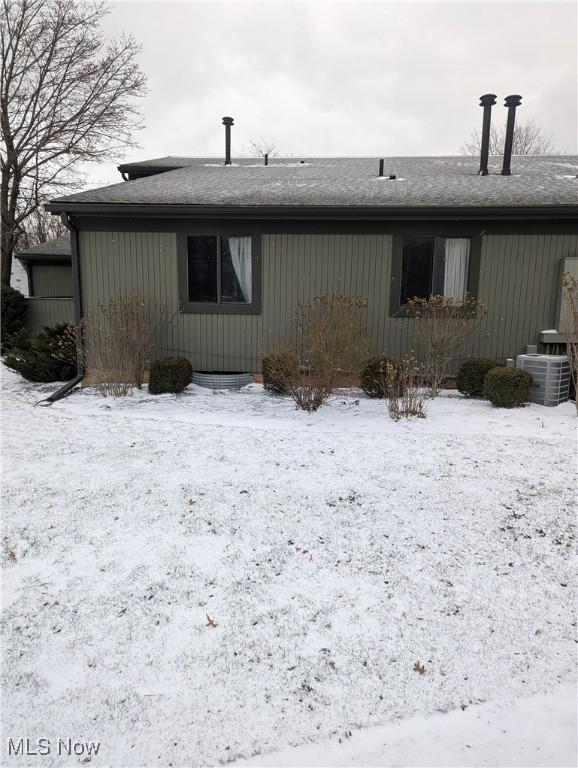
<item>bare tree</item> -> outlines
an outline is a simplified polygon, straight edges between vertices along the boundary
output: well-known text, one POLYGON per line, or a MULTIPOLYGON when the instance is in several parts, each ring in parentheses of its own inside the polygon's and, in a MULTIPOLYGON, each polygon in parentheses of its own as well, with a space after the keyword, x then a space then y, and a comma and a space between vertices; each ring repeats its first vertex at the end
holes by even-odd
POLYGON ((73 176, 76 166, 83 161, 104 161, 132 144, 132 131, 141 124, 133 99, 144 95, 146 79, 137 62, 139 48, 131 36, 104 44, 99 22, 110 11, 102 0, 1 0, 0 41, 0 121, 3 143, 0 153, 1 177, 0 199, 1 229, 2 285, 9 285, 12 253, 24 231, 24 222, 49 197, 78 185, 73 176))
MULTIPOLYGON (((551 154, 555 152, 551 134, 547 134, 532 120, 524 124, 518 124, 514 126, 513 149, 513 155, 542 155, 551 154)), ((490 135, 489 155, 501 155, 504 149, 506 124, 500 127, 492 127, 490 135)), ((479 130, 473 130, 469 140, 459 149, 463 155, 479 155, 481 146, 481 136, 479 130)))
POLYGON ((270 157, 274 157, 279 155, 278 149, 276 144, 261 138, 249 140, 250 147, 253 153, 258 157, 264 157, 266 154, 270 157))
POLYGON ((50 215, 40 208, 32 212, 22 224, 22 232, 20 240, 20 247, 29 248, 56 238, 63 236, 69 231, 60 218, 50 215))

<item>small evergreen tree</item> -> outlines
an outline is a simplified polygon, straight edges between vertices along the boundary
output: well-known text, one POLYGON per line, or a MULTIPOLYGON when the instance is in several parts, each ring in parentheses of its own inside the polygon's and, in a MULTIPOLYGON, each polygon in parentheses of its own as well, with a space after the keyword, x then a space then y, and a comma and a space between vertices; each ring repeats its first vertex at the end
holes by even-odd
POLYGON ((21 332, 24 328, 27 309, 26 299, 19 291, 11 287, 2 287, 1 292, 1 345, 3 353, 10 348, 11 339, 21 332))
POLYGON ((4 362, 10 368, 16 371, 29 381, 40 382, 66 381, 72 379, 76 374, 76 367, 73 362, 61 358, 61 344, 68 332, 68 325, 62 324, 52 327, 45 327, 42 332, 35 336, 22 332, 13 338, 13 344, 4 362))

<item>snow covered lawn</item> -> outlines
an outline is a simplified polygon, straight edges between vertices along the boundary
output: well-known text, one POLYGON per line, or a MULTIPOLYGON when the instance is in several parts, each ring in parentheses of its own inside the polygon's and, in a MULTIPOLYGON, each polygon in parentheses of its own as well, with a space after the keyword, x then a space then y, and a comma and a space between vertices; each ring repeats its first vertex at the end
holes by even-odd
MULTIPOLYGON (((352 393, 339 396, 318 414, 306 415, 254 385, 238 393, 216 394, 190 386, 184 395, 152 397, 143 392, 121 401, 100 398, 89 388, 45 409, 32 404, 53 387, 30 385, 3 368, 3 616, 4 736, 100 741, 95 765, 128 766, 215 765, 263 754, 254 764, 332 764, 315 742, 346 750, 343 764, 405 765, 403 749, 378 751, 386 738, 380 729, 405 719, 424 749, 407 757, 407 765, 431 754, 431 764, 469 765, 460 731, 484 702, 508 724, 508 712, 526 712, 525 698, 541 694, 567 716, 549 718, 547 738, 558 748, 537 753, 541 718, 525 718, 529 753, 523 753, 498 728, 477 751, 492 764, 574 765, 576 616, 573 568, 576 418, 571 404, 503 411, 453 395, 434 400, 427 419, 391 423, 382 404, 352 393), (369 755, 350 746, 363 743, 365 733, 374 751, 369 755), (436 722, 446 722, 444 739, 435 741, 436 722), (266 755, 304 744, 285 758, 266 755), (451 753, 447 727, 463 751, 451 753)), ((79 758, 8 758, 3 740, 2 764, 78 764, 79 758)))

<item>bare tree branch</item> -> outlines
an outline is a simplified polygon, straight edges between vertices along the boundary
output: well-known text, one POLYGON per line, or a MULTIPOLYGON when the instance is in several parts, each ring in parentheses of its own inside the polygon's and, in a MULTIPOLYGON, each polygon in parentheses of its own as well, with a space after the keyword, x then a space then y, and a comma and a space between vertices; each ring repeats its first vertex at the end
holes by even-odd
MULTIPOLYGON (((512 155, 538 155, 555 154, 552 136, 546 133, 532 120, 524 124, 520 123, 514 126, 513 148, 512 155)), ((506 125, 499 127, 492 127, 490 133, 489 155, 501 155, 504 148, 506 125)), ((477 129, 472 132, 469 140, 460 149, 461 154, 468 155, 479 155, 481 147, 481 135, 477 129)))
POLYGON ((138 64, 139 47, 132 37, 123 37, 118 41, 105 42, 99 25, 109 9, 103 0, 0 0, 2 16, 0 23, 0 124, 3 142, 0 151, 1 186, 0 190, 2 285, 9 284, 13 251, 26 228, 26 219, 36 213, 43 201, 74 185, 74 172, 79 164, 88 161, 102 161, 133 145, 133 132, 142 126, 134 99, 145 95, 146 79, 138 64))
POLYGON ((59 217, 56 217, 44 212, 40 209, 36 209, 33 213, 28 216, 22 228, 21 245, 25 248, 29 248, 67 234, 68 230, 59 217))
POLYGON ((252 150, 256 155, 258 157, 264 157, 266 154, 270 157, 275 157, 279 155, 276 144, 261 138, 248 141, 252 150))

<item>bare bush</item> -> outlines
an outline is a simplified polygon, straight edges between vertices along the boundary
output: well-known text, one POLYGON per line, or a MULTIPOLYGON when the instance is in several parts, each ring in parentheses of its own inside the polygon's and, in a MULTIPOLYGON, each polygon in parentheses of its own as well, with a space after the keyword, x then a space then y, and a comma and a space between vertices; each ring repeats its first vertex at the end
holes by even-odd
POLYGON ((167 329, 174 315, 166 304, 151 303, 138 296, 114 297, 108 304, 98 306, 96 311, 83 318, 79 328, 70 327, 68 338, 62 345, 61 355, 68 357, 74 340, 79 361, 92 376, 94 385, 103 396, 111 395, 116 397, 129 394, 135 386, 140 388, 152 353, 159 341, 162 333, 167 329))
POLYGON ((429 381, 429 392, 432 397, 436 397, 444 383, 450 361, 462 348, 466 338, 476 329, 487 312, 487 307, 469 294, 463 300, 437 295, 425 299, 415 297, 408 302, 411 315, 416 320, 415 327, 416 336, 420 344, 429 381))
MULTIPOLYGON (((569 273, 565 272, 562 277, 566 338, 567 355, 570 362, 572 380, 576 389, 578 381, 578 279, 574 277, 569 273)), ((576 408, 578 413, 578 397, 576 397, 576 408)))
POLYGON ((425 419, 428 393, 426 385, 428 379, 425 366, 417 361, 413 355, 405 356, 399 363, 391 360, 384 360, 381 375, 382 388, 384 392, 389 415, 394 420, 415 416, 425 419))
POLYGON ((315 297, 310 304, 299 304, 297 314, 297 344, 283 354, 269 356, 269 374, 294 400, 298 408, 310 412, 315 411, 329 399, 336 387, 349 381, 352 376, 357 376, 368 355, 368 346, 365 330, 365 310, 368 304, 364 299, 330 293, 315 297))
POLYGON ((369 354, 369 346, 365 330, 367 301, 360 297, 328 293, 314 297, 311 303, 298 305, 297 320, 297 336, 300 362, 306 369, 333 370, 337 378, 346 379, 347 377, 358 376, 369 354))
POLYGON ((284 381, 285 390, 292 398, 298 408, 307 412, 317 411, 332 395, 336 386, 336 379, 334 371, 326 370, 298 369, 286 377, 284 381))

